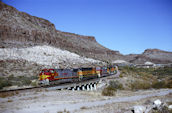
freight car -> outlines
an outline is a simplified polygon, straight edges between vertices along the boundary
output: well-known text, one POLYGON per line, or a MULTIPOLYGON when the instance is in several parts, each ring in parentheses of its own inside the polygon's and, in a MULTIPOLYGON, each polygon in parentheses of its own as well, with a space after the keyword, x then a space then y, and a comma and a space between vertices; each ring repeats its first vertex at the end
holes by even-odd
POLYGON ((47 85, 54 84, 64 83, 69 82, 73 82, 87 80, 89 79, 103 77, 108 76, 112 74, 115 74, 117 71, 115 66, 110 66, 112 67, 94 67, 86 68, 70 69, 44 69, 40 72, 39 77, 39 84, 47 85))

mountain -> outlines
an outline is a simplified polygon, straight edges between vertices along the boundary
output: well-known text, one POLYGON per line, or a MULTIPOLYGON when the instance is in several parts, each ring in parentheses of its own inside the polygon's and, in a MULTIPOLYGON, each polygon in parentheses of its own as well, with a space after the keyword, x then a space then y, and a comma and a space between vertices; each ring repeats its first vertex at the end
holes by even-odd
MULTIPOLYGON (((1 60, 7 60, 9 59, 14 60, 18 60, 14 62, 16 62, 21 59, 23 61, 32 62, 35 60, 31 60, 27 57, 20 57, 22 56, 26 56, 26 54, 33 55, 33 59, 34 57, 43 58, 38 55, 44 55, 45 57, 44 61, 48 60, 50 64, 49 57, 53 63, 53 64, 66 66, 64 65, 69 64, 73 66, 74 62, 71 63, 68 61, 72 61, 72 59, 69 59, 69 56, 60 56, 60 54, 64 52, 55 53, 58 51, 66 51, 79 56, 81 60, 77 60, 78 65, 80 63, 84 64, 84 62, 90 61, 89 63, 94 64, 92 61, 97 60, 96 63, 102 61, 107 62, 113 62, 117 60, 123 60, 132 63, 139 64, 148 61, 155 63, 168 63, 172 62, 172 52, 168 52, 156 49, 149 49, 145 50, 142 54, 137 54, 123 55, 118 51, 111 50, 99 44, 93 36, 85 36, 72 33, 65 32, 59 31, 61 30, 56 30, 54 24, 53 24, 47 20, 38 17, 32 16, 26 13, 19 11, 13 7, 7 5, 0 1, 0 42, 1 60), (52 58, 56 57, 56 56, 64 62, 57 62, 52 58), (5 55, 10 54, 16 51, 15 56, 13 53, 10 58, 5 55), (33 48, 36 47, 36 50, 43 53, 38 54, 33 48), (52 49, 54 53, 48 51, 52 51, 45 48, 47 48, 52 49), (93 59, 91 60, 86 59, 86 58, 93 59), (26 50, 28 52, 22 52, 26 50), (64 60, 60 58, 66 59, 64 60)), ((42 65, 35 61, 34 63, 42 65)))
POLYGON ((1 40, 0 44, 0 48, 10 48, 17 47, 17 48, 33 46, 40 45, 48 45, 72 52, 80 55, 83 56, 100 60, 107 61, 125 57, 122 55, 117 51, 113 51, 100 45, 93 36, 85 36, 72 33, 64 32, 55 29, 55 28, 54 24, 53 24, 47 20, 33 16, 23 12, 20 12, 13 7, 7 5, 1 2, 0 3, 0 30, 1 28, 0 34, 1 40))
POLYGON ((133 63, 138 64, 142 64, 146 62, 147 61, 149 61, 157 64, 161 64, 172 63, 172 52, 169 52, 157 49, 146 49, 142 54, 138 55, 133 55, 135 56, 131 58, 130 62, 133 63))

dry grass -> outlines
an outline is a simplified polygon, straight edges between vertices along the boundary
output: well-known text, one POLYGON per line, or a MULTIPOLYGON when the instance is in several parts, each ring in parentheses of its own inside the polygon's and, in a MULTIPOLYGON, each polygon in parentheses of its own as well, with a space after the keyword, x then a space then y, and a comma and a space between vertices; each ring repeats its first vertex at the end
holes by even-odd
POLYGON ((65 111, 59 111, 56 113, 71 113, 65 109, 63 110, 65 111))
POLYGON ((130 84, 130 85, 131 90, 136 90, 143 89, 147 89, 151 88, 151 84, 150 83, 145 81, 136 80, 130 84))
POLYGON ((162 106, 161 109, 153 109, 152 108, 151 113, 172 113, 172 110, 169 110, 167 106, 162 106))
POLYGON ((19 92, 17 91, 13 92, 4 92, 0 93, 0 98, 4 98, 14 96, 19 94, 19 92))
POLYGON ((109 84, 110 86, 116 89, 123 90, 124 88, 123 87, 123 83, 122 85, 119 81, 115 80, 117 81, 110 81, 109 84))
POLYGON ((153 88, 157 89, 164 88, 172 88, 172 80, 166 79, 168 80, 164 80, 158 81, 153 82, 152 87, 153 88))
POLYGON ((142 80, 137 80, 133 81, 130 85, 130 87, 132 90, 147 89, 154 88, 155 89, 168 88, 172 88, 172 80, 166 79, 168 80, 159 80, 161 81, 156 80, 152 82, 150 79, 150 81, 146 80, 148 81, 144 80, 140 79, 142 80))
POLYGON ((84 106, 79 109, 86 109, 88 108, 84 106))
POLYGON ((9 99, 7 102, 12 102, 14 101, 9 99))
POLYGON ((116 91, 116 89, 111 86, 107 86, 109 87, 104 88, 102 92, 102 95, 105 96, 114 96, 116 91))
POLYGON ((172 105, 172 101, 166 103, 169 105, 172 105))
POLYGON ((143 89, 156 88, 154 89, 167 88, 172 88, 172 68, 167 67, 161 68, 141 68, 129 67, 125 66, 127 67, 121 67, 119 68, 121 72, 121 76, 129 77, 133 77, 133 78, 132 82, 127 82, 128 85, 129 83, 129 89, 136 90, 143 89))

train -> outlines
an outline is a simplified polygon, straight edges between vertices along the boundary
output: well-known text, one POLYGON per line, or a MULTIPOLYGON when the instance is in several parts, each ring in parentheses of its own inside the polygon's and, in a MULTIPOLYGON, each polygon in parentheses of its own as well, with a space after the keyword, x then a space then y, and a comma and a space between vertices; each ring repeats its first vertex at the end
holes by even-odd
POLYGON ((39 85, 46 85, 57 84, 70 82, 74 82, 87 80, 97 78, 109 76, 114 74, 117 73, 117 66, 111 66, 107 67, 91 67, 85 68, 69 69, 42 69, 40 73, 39 74, 39 85))

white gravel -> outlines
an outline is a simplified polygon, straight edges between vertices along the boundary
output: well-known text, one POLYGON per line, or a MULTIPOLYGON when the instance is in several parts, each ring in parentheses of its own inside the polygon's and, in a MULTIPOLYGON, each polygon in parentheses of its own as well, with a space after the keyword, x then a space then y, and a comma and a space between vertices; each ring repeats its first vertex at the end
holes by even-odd
POLYGON ((88 112, 91 112, 89 108, 95 108, 99 106, 103 106, 101 108, 106 105, 110 104, 119 103, 132 102, 153 97, 163 96, 167 95, 172 92, 172 90, 170 89, 161 89, 163 90, 159 90, 139 91, 140 92, 133 94, 135 95, 107 97, 101 96, 101 94, 97 92, 75 91, 74 92, 70 91, 47 91, 35 92, 31 92, 19 93, 18 95, 6 98, 0 98, 0 108, 1 108, 0 112, 9 113, 9 112, 20 113, 37 113, 35 112, 43 113, 47 112, 48 113, 57 113, 58 111, 62 111, 66 110, 71 112, 70 113, 76 112, 77 111, 82 112, 82 108, 88 112), (12 102, 8 102, 8 100, 12 100, 12 102))
POLYGON ((24 48, 6 48, 0 49, 0 60, 12 59, 13 60, 22 59, 39 64, 43 65, 47 65, 51 66, 55 64, 57 64, 56 65, 60 63, 69 62, 73 64, 80 63, 84 64, 85 63, 96 63, 100 62, 100 61, 89 58, 82 57, 74 53, 72 53, 68 51, 53 47, 44 45, 45 46, 39 46, 24 48))

